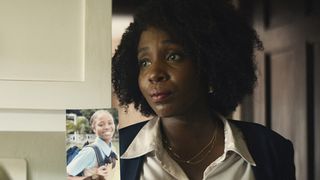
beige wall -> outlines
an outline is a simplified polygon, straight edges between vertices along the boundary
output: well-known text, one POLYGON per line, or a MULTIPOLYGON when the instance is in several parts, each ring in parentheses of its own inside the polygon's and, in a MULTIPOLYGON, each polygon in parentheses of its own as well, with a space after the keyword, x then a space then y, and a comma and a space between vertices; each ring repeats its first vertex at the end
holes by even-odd
POLYGON ((0 139, 1 145, 0 152, 1 158, 18 158, 25 159, 27 163, 27 180, 61 180, 66 179, 65 160, 65 132, 0 132, 0 139))

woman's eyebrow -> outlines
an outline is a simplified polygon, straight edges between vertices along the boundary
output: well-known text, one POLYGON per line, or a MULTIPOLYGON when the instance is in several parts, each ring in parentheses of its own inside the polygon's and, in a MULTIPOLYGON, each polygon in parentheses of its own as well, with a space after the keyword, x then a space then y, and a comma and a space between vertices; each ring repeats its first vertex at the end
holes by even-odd
MULTIPOLYGON (((166 45, 173 45, 178 44, 176 42, 170 39, 166 39, 166 40, 161 41, 161 44, 166 45)), ((149 47, 145 46, 147 47, 144 47, 138 48, 137 52, 138 54, 142 52, 150 50, 149 49, 149 47)))
POLYGON ((143 48, 138 48, 138 54, 144 51, 146 51, 150 48, 148 47, 141 47, 143 48))
POLYGON ((165 45, 167 45, 178 44, 176 42, 170 39, 165 39, 167 40, 163 40, 161 43, 165 45))

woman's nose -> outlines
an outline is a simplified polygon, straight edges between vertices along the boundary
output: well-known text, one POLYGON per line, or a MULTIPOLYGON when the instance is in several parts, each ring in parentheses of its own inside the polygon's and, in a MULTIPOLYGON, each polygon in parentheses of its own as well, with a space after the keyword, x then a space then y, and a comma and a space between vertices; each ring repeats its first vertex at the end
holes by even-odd
POLYGON ((169 79, 169 76, 167 72, 167 68, 166 65, 165 65, 160 62, 157 62, 151 65, 152 66, 149 70, 148 75, 148 79, 150 83, 157 83, 165 81, 169 79))

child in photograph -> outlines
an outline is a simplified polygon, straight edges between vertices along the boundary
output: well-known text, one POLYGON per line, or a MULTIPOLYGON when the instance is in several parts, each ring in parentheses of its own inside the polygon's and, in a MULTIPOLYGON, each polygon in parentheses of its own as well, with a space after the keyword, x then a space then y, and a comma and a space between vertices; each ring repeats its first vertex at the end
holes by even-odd
POLYGON ((105 180, 106 179, 111 179, 117 158, 116 154, 112 149, 112 138, 114 134, 115 130, 114 118, 108 111, 104 110, 98 110, 91 116, 90 121, 91 127, 96 136, 95 142, 83 148, 67 166, 67 172, 69 180, 83 179, 87 179, 89 177, 99 177, 103 176, 105 180), (102 162, 103 163, 99 162, 98 158, 102 158, 102 162))

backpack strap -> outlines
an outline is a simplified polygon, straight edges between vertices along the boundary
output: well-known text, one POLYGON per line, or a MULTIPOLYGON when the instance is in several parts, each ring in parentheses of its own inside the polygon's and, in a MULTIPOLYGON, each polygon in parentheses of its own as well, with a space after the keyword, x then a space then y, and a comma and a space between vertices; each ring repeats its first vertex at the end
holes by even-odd
POLYGON ((101 153, 99 149, 96 145, 89 145, 87 146, 93 148, 95 152, 98 165, 99 168, 101 166, 104 165, 104 161, 101 155, 101 153))

